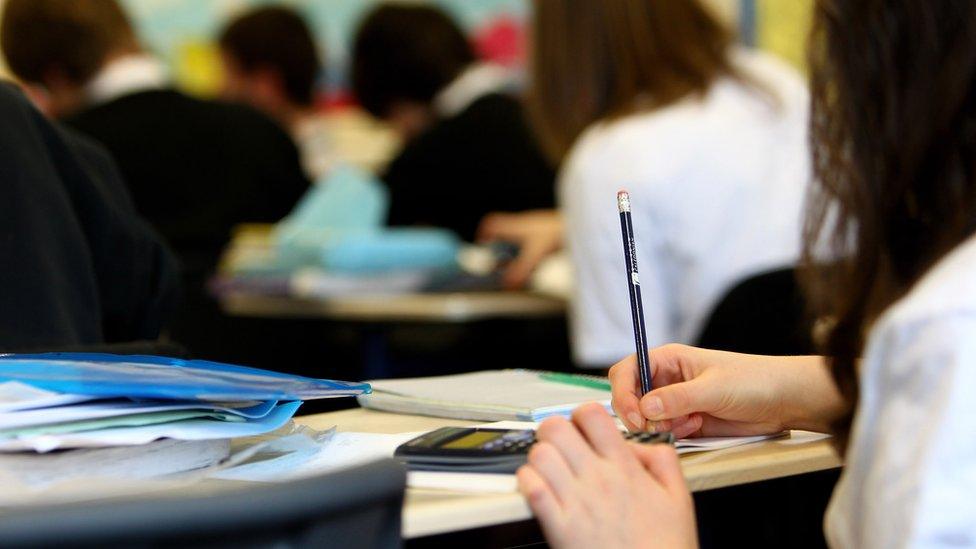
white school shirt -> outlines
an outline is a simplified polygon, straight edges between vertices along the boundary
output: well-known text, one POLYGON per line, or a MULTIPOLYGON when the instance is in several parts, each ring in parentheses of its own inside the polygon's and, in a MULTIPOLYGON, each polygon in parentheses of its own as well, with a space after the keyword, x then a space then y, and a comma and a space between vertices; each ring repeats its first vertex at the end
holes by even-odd
POLYGON ((104 65, 86 85, 85 91, 88 102, 92 105, 106 103, 123 96, 143 91, 163 89, 169 85, 169 79, 167 71, 163 63, 151 55, 140 53, 136 53, 117 58, 104 65))
POLYGON ((796 72, 776 59, 760 53, 736 49, 733 58, 738 67, 773 94, 774 100, 739 81, 725 77, 714 83, 705 97, 689 97, 669 107, 597 124, 583 133, 570 152, 559 177, 559 194, 566 227, 566 240, 576 279, 570 314, 574 357, 579 364, 604 367, 635 351, 616 194, 621 187, 630 190, 640 279, 649 345, 694 341, 716 302, 736 283, 753 274, 794 264, 800 252, 802 207, 811 172, 807 140, 809 97, 805 84, 796 72))
POLYGON ((860 370, 860 395, 843 472, 826 515, 827 539, 834 548, 976 547, 976 238, 971 238, 931 268, 909 293, 883 314, 871 330, 860 370))

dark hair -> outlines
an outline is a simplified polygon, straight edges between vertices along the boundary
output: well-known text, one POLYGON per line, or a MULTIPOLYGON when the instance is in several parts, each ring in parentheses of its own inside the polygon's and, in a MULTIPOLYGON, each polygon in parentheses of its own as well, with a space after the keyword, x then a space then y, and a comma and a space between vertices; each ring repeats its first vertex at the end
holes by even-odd
POLYGON ((559 162, 583 130, 596 121, 628 115, 640 109, 665 107, 693 93, 705 93, 715 78, 722 75, 738 76, 727 55, 733 36, 696 0, 535 0, 534 9, 532 80, 528 101, 529 109, 543 146, 554 161, 559 162))
POLYGON ((292 9, 277 6, 257 8, 233 20, 221 34, 219 41, 220 47, 237 61, 244 71, 268 68, 279 72, 288 98, 296 103, 307 106, 313 104, 316 81, 321 67, 319 53, 311 32, 302 17, 292 9))
POLYGON ((6 0, 0 25, 0 43, 8 65, 12 72, 24 81, 42 83, 48 71, 58 70, 75 83, 83 85, 102 67, 108 54, 119 49, 138 49, 134 31, 124 11, 115 0, 6 0))
POLYGON ((468 65, 475 60, 473 49, 460 28, 442 11, 429 6, 388 4, 378 7, 366 17, 359 27, 354 41, 352 65, 352 84, 355 95, 364 108, 376 117, 387 117, 390 106, 397 101, 410 101, 429 104, 437 93, 448 84, 468 65))
POLYGON ((863 349, 865 333, 881 312, 907 291, 937 260, 972 234, 976 225, 976 2, 949 0, 902 0, 866 1, 819 0, 809 56, 812 72, 812 139, 815 175, 819 185, 811 199, 806 229, 806 262, 813 266, 825 251, 839 262, 814 270, 809 282, 811 298, 819 313, 831 318, 824 345, 838 386, 850 405, 850 413, 835 425, 841 446, 845 445, 858 392, 856 362, 863 349))

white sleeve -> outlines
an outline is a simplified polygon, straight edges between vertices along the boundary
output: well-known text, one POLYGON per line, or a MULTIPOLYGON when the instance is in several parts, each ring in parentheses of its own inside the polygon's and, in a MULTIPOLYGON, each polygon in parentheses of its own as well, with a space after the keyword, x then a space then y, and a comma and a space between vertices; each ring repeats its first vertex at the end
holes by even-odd
MULTIPOLYGON (((570 326, 574 358, 579 365, 598 367, 610 366, 636 349, 634 338, 623 246, 616 195, 619 188, 634 184, 612 175, 610 167, 601 173, 588 174, 580 162, 568 161, 561 175, 560 194, 566 229, 566 242, 576 279, 571 301, 570 326)), ((651 198, 632 187, 635 204, 633 214, 639 261, 638 267, 649 347, 668 342, 671 330, 667 323, 670 316, 666 298, 665 284, 660 270, 663 238, 647 208, 637 206, 650 204, 651 198)))
POLYGON ((976 545, 976 316, 956 314, 948 317, 916 323, 871 343, 876 356, 883 358, 865 366, 876 369, 872 378, 880 381, 862 391, 844 477, 835 496, 844 499, 835 518, 832 504, 830 520, 842 528, 841 538, 858 547, 948 547, 976 545))

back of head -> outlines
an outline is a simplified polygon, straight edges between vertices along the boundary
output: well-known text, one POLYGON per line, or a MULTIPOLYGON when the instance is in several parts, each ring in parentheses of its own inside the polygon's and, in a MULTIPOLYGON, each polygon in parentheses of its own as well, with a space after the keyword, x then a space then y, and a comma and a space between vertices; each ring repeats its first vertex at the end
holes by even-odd
POLYGON ((445 14, 434 7, 406 4, 388 4, 379 7, 367 16, 358 29, 353 47, 352 82, 354 92, 363 107, 376 117, 386 117, 393 103, 404 101, 426 105, 469 64, 475 59, 472 48, 459 27, 445 14))
POLYGON ((232 57, 241 70, 245 73, 261 70, 275 70, 281 79, 284 91, 291 102, 303 106, 309 106, 313 103, 315 86, 321 64, 319 52, 309 27, 298 13, 286 7, 268 6, 250 11, 231 22, 221 35, 219 41, 221 49, 232 57))
MULTIPOLYGON (((812 266, 809 289, 816 313, 828 319, 823 350, 832 357, 835 378, 853 413, 858 393, 857 371, 867 329, 887 307, 909 290, 930 267, 976 231, 976 3, 951 0, 887 0, 883 2, 817 0, 810 51, 814 176, 818 189, 809 202, 805 257, 812 266), (826 245, 828 257, 840 258, 834 265, 816 265, 826 245)), ((834 431, 841 443, 846 439, 852 414, 839 419, 834 431)))
POLYGON ((96 74, 111 54, 121 51, 138 49, 134 31, 125 13, 116 0, 6 0, 0 25, 0 43, 8 65, 15 75, 26 82, 45 84, 53 75, 79 86, 84 85, 96 74))
POLYGON ((530 110, 545 150, 558 162, 586 127, 600 120, 627 115, 641 109, 667 106, 693 93, 704 93, 717 76, 735 74, 727 53, 733 37, 697 0, 535 0, 532 58, 532 88, 529 99, 530 110))

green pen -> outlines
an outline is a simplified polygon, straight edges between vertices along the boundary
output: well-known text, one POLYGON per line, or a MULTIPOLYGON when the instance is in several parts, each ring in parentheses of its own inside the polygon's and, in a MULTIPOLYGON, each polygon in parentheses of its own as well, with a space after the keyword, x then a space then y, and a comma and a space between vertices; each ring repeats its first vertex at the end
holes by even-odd
POLYGON ((608 391, 612 390, 609 382, 595 376, 587 376, 575 374, 556 372, 546 372, 539 375, 541 379, 548 381, 608 391))

